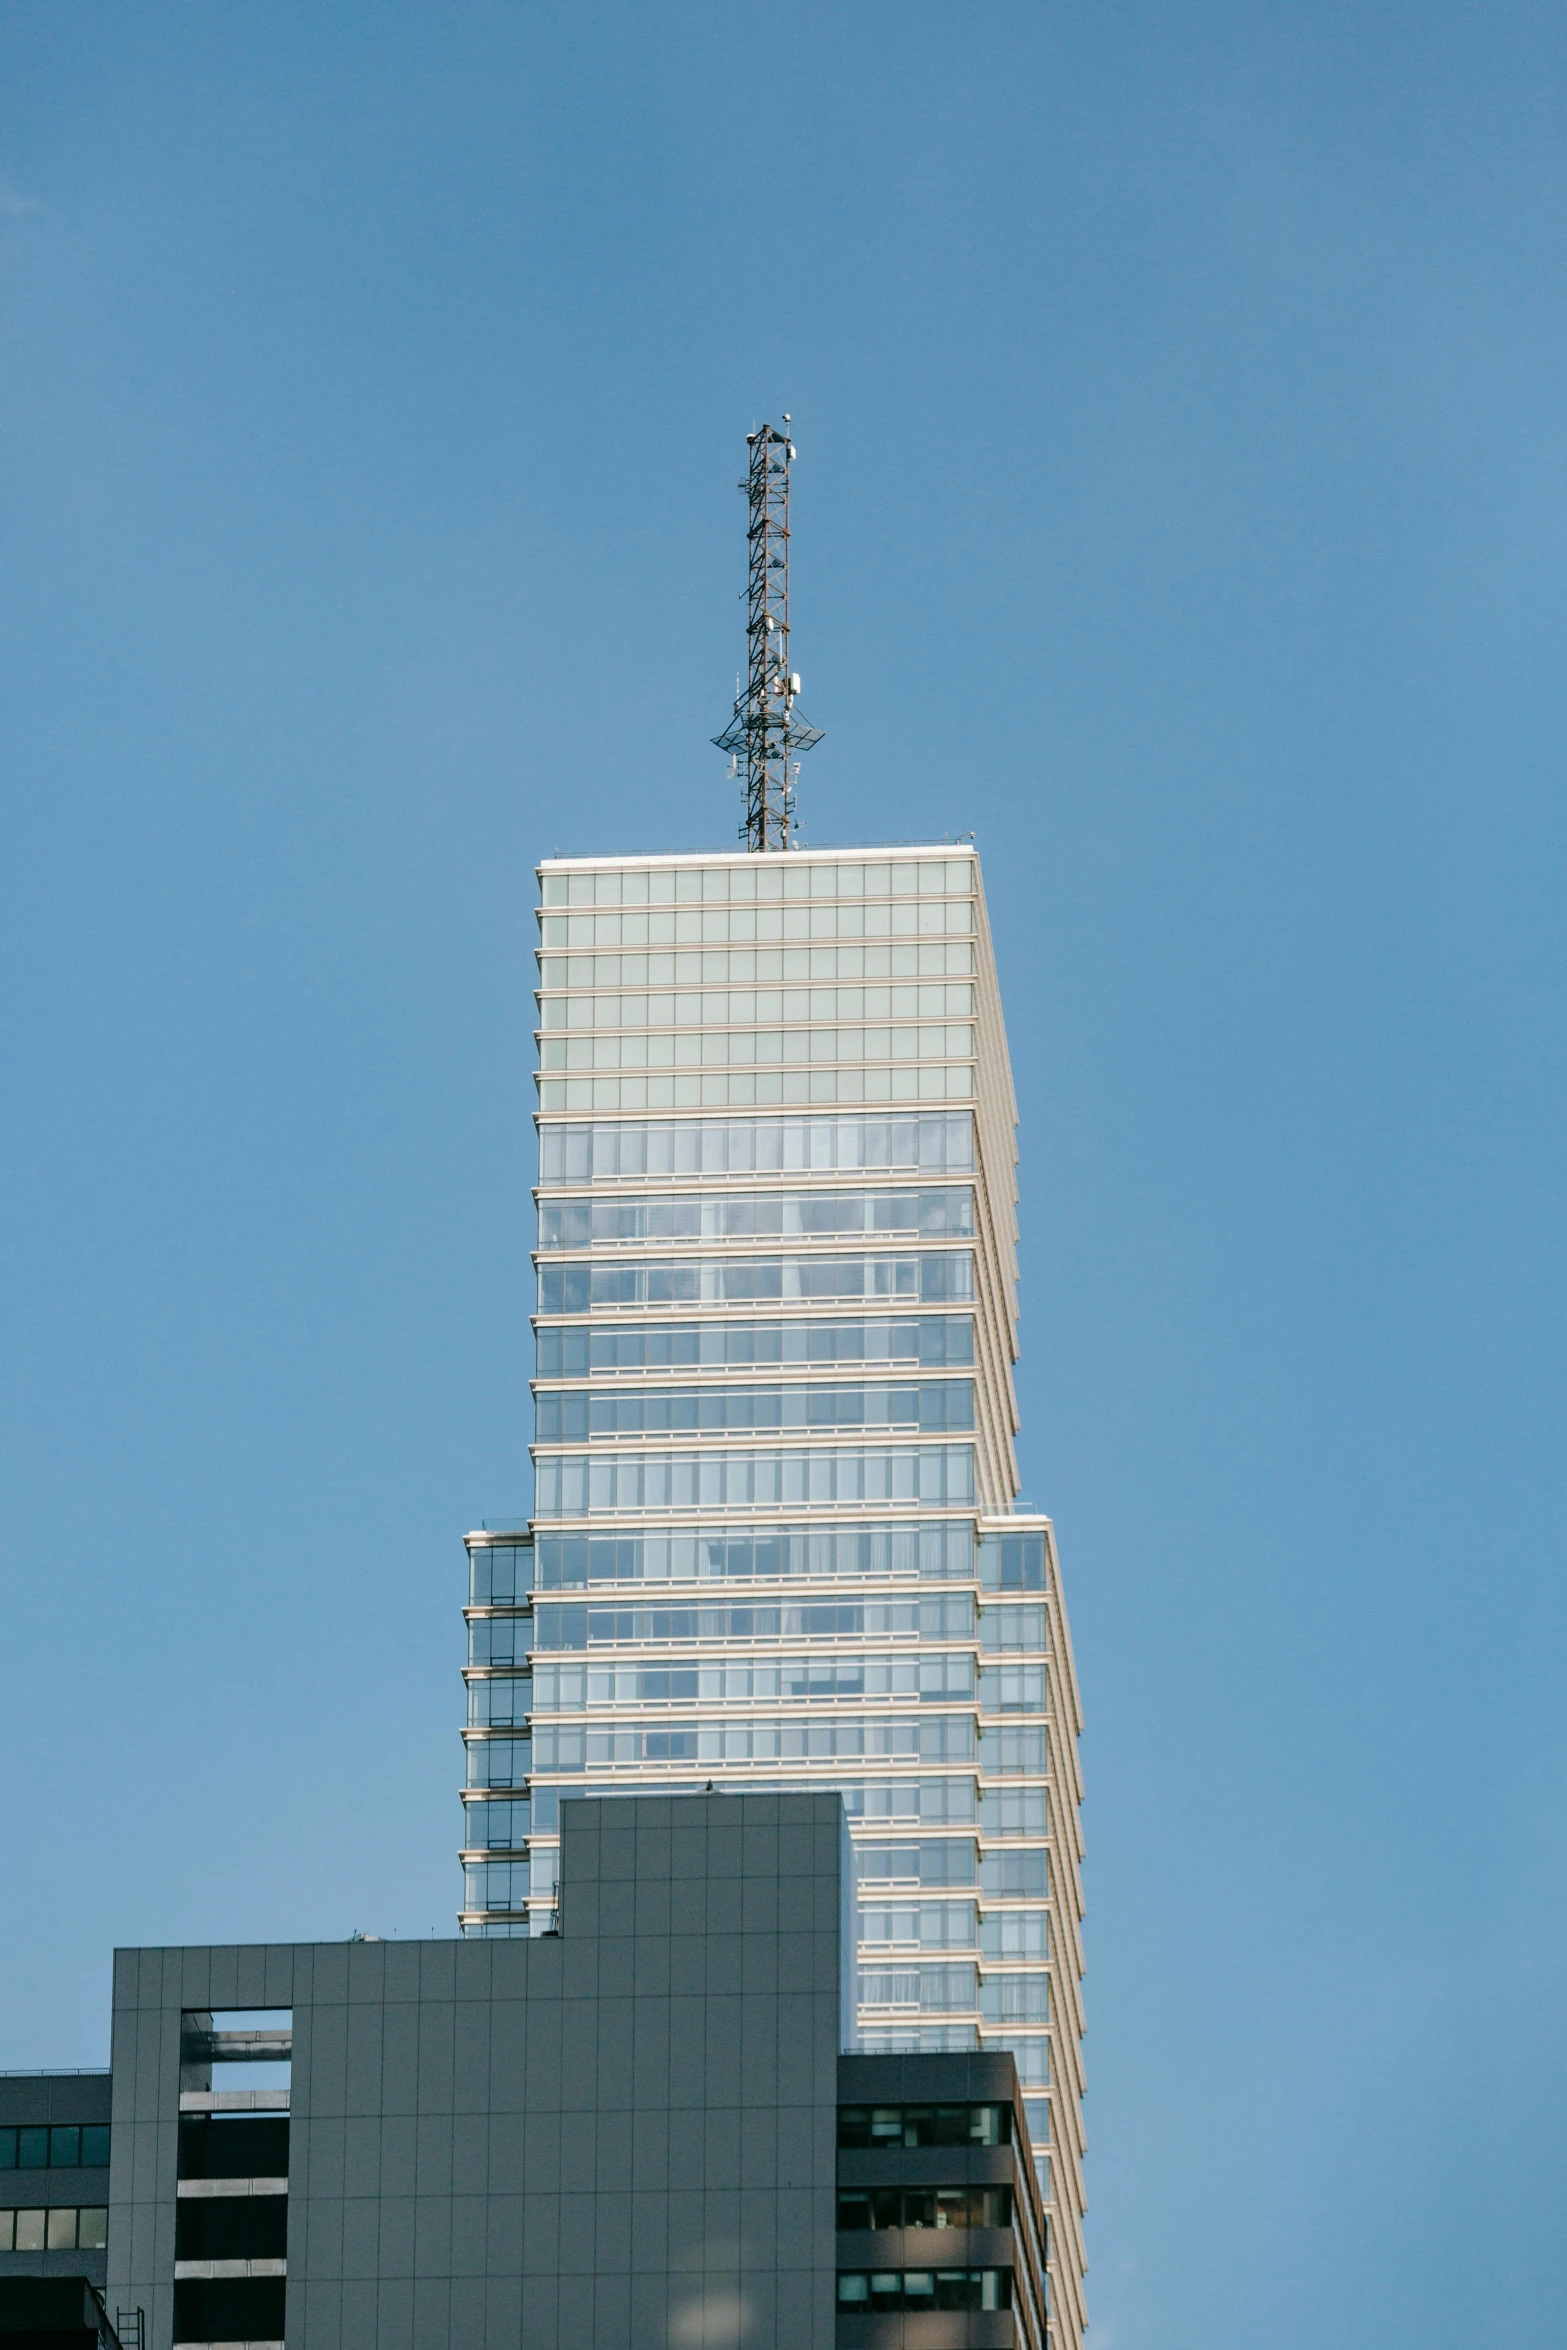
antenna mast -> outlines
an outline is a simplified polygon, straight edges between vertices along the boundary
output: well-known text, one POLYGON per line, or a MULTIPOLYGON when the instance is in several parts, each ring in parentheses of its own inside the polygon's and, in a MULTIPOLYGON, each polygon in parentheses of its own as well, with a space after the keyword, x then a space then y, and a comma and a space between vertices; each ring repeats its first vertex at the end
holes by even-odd
POLYGON ((801 681, 791 666, 789 604, 789 472, 796 453, 787 431, 791 418, 785 413, 781 433, 769 424, 748 435, 748 478, 739 485, 748 494, 748 675, 725 732, 712 740, 732 757, 731 773, 738 773, 742 754, 745 766, 746 814, 739 835, 753 853, 788 850, 796 823, 795 794, 799 756, 822 739, 821 731, 807 724, 795 709, 801 681))

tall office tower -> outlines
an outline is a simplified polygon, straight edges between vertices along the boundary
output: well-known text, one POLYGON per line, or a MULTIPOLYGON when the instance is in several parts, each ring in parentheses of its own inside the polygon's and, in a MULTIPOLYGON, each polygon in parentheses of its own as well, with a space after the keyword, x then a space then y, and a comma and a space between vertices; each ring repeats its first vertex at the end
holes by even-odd
POLYGON ((541 866, 534 1512, 471 1536, 464 1934, 500 1936, 549 1932, 555 1917, 561 1794, 744 1789, 842 1791, 856 1855, 858 2047, 866 2051, 1012 2049, 1051 2223, 1055 2342, 1075 2345, 1083 2331, 1077 1697, 1052 1529, 1016 1507, 1015 1104, 977 855, 947 844, 846 853, 801 850, 794 801, 800 755, 821 739, 800 713, 789 617, 790 465, 788 416, 748 435, 748 672, 718 745, 744 773, 743 851, 666 857, 555 859, 541 866))
POLYGON ((1057 2340, 1076 2344, 1082 2323, 1077 1695, 1051 1525, 1015 1509, 1015 1107, 977 855, 945 845, 892 850, 554 860, 540 867, 535 1496, 531 1524, 493 1525, 471 1537, 465 1934, 540 1933, 553 1922, 560 1795, 703 1789, 841 1789, 857 1859, 860 2049, 1013 2050, 1053 2229, 1057 2340))

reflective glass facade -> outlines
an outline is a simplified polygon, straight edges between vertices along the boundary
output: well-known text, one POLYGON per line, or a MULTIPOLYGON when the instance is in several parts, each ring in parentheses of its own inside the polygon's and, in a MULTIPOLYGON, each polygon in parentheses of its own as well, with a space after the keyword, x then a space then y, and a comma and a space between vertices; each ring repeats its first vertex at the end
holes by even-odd
POLYGON ((533 1519, 471 1535, 463 1933, 507 1936, 548 1931, 555 1903, 562 1794, 836 1788, 849 1812, 858 1875, 858 2043, 863 2050, 1011 2048, 1023 2079, 1035 2153, 1052 2217, 1056 2339, 1077 2342, 1082 2320, 1077 1696, 1051 1526, 1017 1510, 1015 1108, 977 857, 942 847, 851 858, 817 853, 551 862, 540 869, 533 1519))

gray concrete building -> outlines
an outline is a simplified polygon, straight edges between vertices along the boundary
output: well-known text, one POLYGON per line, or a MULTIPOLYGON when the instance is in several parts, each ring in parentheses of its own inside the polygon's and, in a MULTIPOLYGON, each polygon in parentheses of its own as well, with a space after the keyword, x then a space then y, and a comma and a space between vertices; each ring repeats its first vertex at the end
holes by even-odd
POLYGON ((123 1950, 115 1956, 111 2104, 105 2301, 123 2342, 144 2350, 224 2343, 322 2350, 903 2350, 1046 2350, 1056 2255, 1010 2052, 856 2053, 852 1874, 843 1802, 825 1793, 581 1799, 562 1804, 558 1930, 531 1938, 123 1950))
POLYGON ((85 2277, 100 2292, 105 2285, 109 2193, 110 2073, 100 2072, 0 2073, 0 2279, 85 2277))

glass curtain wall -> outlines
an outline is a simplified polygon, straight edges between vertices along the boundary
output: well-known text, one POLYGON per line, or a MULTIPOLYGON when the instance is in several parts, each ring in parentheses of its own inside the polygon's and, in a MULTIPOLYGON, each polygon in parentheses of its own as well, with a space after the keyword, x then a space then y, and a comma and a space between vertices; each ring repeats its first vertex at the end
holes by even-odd
POLYGON ((1017 1512, 1015 1110, 977 857, 942 846, 912 851, 550 863, 540 869, 533 1519, 471 1536, 463 1933, 540 1934, 553 1924, 562 1795, 836 1787, 848 1808, 857 1874, 859 2045, 866 2050, 1011 2048, 1025 2084, 1033 2146, 1058 2233, 1063 2319, 1081 2301, 1077 1699, 1049 1521, 1017 1512))

